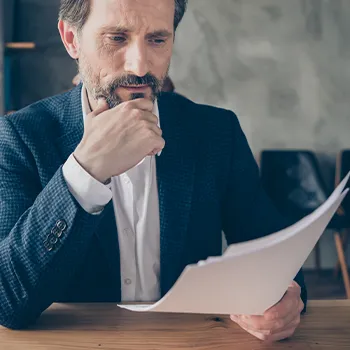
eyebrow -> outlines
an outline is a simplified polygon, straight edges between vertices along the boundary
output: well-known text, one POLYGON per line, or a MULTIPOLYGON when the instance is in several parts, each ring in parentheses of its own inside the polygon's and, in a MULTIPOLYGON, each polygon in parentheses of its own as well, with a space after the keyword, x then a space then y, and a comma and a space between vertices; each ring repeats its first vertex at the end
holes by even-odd
POLYGON ((166 30, 158 30, 156 31, 155 31, 146 35, 146 37, 162 37, 167 38, 172 36, 172 33, 166 30))
MULTIPOLYGON (((118 26, 105 26, 101 28, 101 32, 105 32, 122 33, 128 33, 132 32, 132 27, 131 29, 126 27, 117 25, 118 26)), ((167 38, 172 36, 173 34, 167 30, 163 29, 164 30, 157 30, 146 35, 147 38, 152 37, 160 37, 167 38)))
POLYGON ((126 27, 121 26, 117 25, 118 26, 106 26, 102 27, 100 31, 103 32, 107 32, 122 33, 126 33, 132 31, 126 27))

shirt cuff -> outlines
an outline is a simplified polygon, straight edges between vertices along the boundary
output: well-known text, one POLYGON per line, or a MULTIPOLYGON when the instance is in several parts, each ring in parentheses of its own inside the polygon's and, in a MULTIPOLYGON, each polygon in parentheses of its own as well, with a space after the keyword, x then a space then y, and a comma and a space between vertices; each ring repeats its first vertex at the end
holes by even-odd
POLYGON ((103 184, 90 175, 76 160, 72 153, 62 168, 64 178, 71 193, 84 210, 92 215, 96 215, 100 214, 108 203, 112 198, 111 183, 107 185, 103 184))

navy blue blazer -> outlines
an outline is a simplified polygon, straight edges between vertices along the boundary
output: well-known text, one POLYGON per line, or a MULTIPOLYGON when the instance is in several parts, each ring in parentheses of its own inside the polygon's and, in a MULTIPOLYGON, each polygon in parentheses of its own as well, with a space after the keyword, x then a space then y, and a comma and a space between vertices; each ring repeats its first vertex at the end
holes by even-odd
MULTIPOLYGON (((71 194, 63 177, 62 166, 81 140, 83 133, 83 123, 80 85, 69 92, 40 101, 12 115, 0 118, 0 324, 13 329, 24 328, 35 322, 42 312, 54 302, 119 302, 121 294, 118 237, 112 200, 105 208, 101 215, 93 216, 84 211, 71 194)), ((165 294, 173 285, 187 264, 221 254, 223 229, 229 244, 249 240, 269 234, 285 227, 287 223, 276 210, 264 192, 261 186, 258 168, 236 116, 230 111, 194 103, 180 95, 165 93, 158 99, 163 135, 166 145, 160 157, 156 157, 159 193, 160 223, 161 295, 165 294)), ((302 288, 302 297, 306 303, 306 291, 301 271, 295 278, 302 288)))

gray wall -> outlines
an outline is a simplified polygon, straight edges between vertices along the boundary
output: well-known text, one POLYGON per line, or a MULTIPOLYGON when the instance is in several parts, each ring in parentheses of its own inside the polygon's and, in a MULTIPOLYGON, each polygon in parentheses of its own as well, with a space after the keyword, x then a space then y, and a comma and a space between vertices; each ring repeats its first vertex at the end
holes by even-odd
MULTIPOLYGON (((310 148, 322 154, 321 159, 327 179, 332 183, 334 156, 340 149, 350 147, 350 99, 348 95, 350 88, 350 0, 189 0, 189 10, 177 34, 175 51, 171 69, 171 75, 179 92, 199 102, 216 105, 233 110, 237 113, 252 148, 256 155, 263 148, 310 148)), ((34 40, 45 47, 37 52, 23 55, 20 61, 20 95, 22 106, 36 100, 68 89, 76 70, 75 63, 69 58, 60 44, 56 28, 58 0, 20 0, 18 40, 34 40)), ((332 267, 335 260, 334 246, 331 234, 327 233, 322 237, 322 267, 332 267)), ((311 256, 306 266, 314 265, 311 256)))
POLYGON ((348 96, 350 89, 350 1, 346 0, 189 0, 189 11, 178 34, 172 72, 178 89, 186 95, 198 101, 225 107, 234 110, 239 116, 243 127, 254 151, 258 152, 261 148, 280 147, 303 147, 329 153, 337 152, 340 148, 350 146, 350 100, 348 96))

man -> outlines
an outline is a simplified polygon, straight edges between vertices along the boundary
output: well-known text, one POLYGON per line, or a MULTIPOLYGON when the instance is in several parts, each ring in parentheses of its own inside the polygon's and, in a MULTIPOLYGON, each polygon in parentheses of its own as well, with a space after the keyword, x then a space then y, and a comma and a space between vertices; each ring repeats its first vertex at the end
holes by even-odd
MULTIPOLYGON (((10 328, 22 328, 32 324, 52 302, 156 301, 167 293, 187 265, 221 253, 221 230, 225 232, 229 244, 244 241, 272 233, 286 225, 262 190, 257 166, 235 115, 229 111, 196 104, 176 94, 160 93, 169 68, 176 29, 185 12, 187 0, 61 0, 59 28, 63 43, 71 57, 78 61, 82 84, 67 93, 41 101, 0 121, 0 198, 1 202, 0 253, 0 324, 10 328)), ((291 336, 300 322, 300 314, 306 301, 306 292, 301 271, 281 301, 262 317, 233 315, 231 319, 259 339, 278 340, 291 336)))

